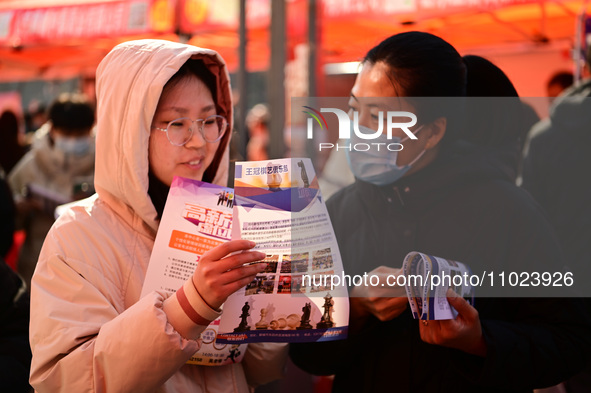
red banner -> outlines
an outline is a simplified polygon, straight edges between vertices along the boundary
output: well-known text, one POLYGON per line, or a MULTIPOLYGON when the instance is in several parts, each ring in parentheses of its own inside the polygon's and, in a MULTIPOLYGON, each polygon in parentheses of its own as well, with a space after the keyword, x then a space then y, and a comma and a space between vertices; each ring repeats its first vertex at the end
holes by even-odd
POLYGON ((60 40, 88 38, 117 37, 154 32, 168 33, 173 31, 174 17, 174 1, 164 0, 120 0, 71 5, 24 9, 0 10, 0 43, 16 46, 20 45, 60 40))
POLYGON ((335 19, 364 18, 374 19, 385 18, 395 15, 413 14, 420 13, 422 18, 432 13, 440 15, 468 10, 489 11, 508 6, 530 3, 539 3, 539 0, 320 0, 323 8, 323 13, 327 20, 335 19))
MULTIPOLYGON (((403 15, 420 14, 423 18, 432 14, 442 15, 467 10, 477 10, 482 11, 498 9, 506 6, 539 2, 539 0, 319 0, 323 16, 327 22, 365 19, 372 20, 389 18, 394 15, 403 15)), ((190 34, 207 33, 223 30, 238 30, 239 2, 235 0, 180 0, 180 31, 190 34)), ((270 25, 270 0, 247 0, 246 16, 249 29, 266 28, 270 25)), ((292 3, 303 3, 307 5, 307 1, 291 0, 288 4, 288 8, 293 8, 292 3)), ((288 19, 293 19, 292 15, 288 14, 288 19)))

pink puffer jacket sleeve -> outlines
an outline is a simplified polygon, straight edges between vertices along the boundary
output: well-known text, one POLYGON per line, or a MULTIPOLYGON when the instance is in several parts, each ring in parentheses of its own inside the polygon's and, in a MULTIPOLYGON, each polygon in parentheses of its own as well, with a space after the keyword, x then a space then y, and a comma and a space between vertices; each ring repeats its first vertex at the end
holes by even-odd
POLYGON ((171 325, 163 309, 166 295, 154 292, 146 296, 126 310, 122 310, 120 304, 115 298, 120 296, 113 283, 105 283, 115 289, 107 296, 74 269, 69 262, 57 256, 49 256, 37 269, 32 286, 30 335, 33 355, 31 374, 31 383, 38 392, 144 392, 156 390, 182 366, 199 347, 199 341, 184 339, 171 325))

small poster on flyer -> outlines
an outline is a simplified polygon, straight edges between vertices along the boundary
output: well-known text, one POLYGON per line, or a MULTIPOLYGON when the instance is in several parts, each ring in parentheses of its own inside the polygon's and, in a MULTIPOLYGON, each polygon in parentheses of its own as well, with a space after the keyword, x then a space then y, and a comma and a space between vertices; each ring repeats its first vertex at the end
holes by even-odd
POLYGON ((254 249, 266 253, 266 269, 244 288, 231 295, 226 301, 218 333, 217 343, 268 342, 302 342, 335 340, 345 338, 348 330, 349 308, 347 289, 343 286, 333 287, 326 278, 332 275, 341 275, 343 267, 333 228, 325 204, 319 189, 316 175, 310 160, 292 158, 252 162, 237 162, 235 177, 235 200, 232 230, 234 239, 249 239, 257 244, 254 249))
MULTIPOLYGON (((153 290, 173 293, 192 277, 200 257, 208 250, 231 239, 232 221, 232 209, 234 194, 233 189, 175 176, 172 183, 156 238, 142 291, 142 297, 153 290)), ((210 324, 202 334, 202 347, 187 363, 214 366, 229 364, 240 361, 246 351, 246 345, 228 344, 215 342, 220 319, 218 318, 210 324)))

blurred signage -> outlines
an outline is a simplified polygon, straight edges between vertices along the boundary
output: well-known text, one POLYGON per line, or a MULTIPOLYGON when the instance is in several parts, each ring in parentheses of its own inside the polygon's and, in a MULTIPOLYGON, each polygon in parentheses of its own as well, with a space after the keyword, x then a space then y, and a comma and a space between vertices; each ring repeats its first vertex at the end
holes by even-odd
POLYGON ((385 14, 390 15, 405 12, 413 12, 417 10, 417 4, 420 0, 322 0, 323 15, 329 18, 352 17, 368 16, 378 14, 385 14))
MULTIPOLYGON (((379 18, 386 18, 392 15, 412 14, 419 13, 426 15, 433 13, 441 14, 457 12, 463 10, 492 10, 506 6, 538 2, 541 0, 317 0, 322 8, 322 16, 328 20, 344 20, 366 18, 372 19, 379 18)), ((190 34, 206 33, 222 30, 238 30, 239 0, 179 0, 181 4, 180 21, 180 31, 190 34)), ((267 28, 270 24, 270 14, 271 0, 247 0, 246 5, 246 15, 248 28, 267 28)), ((299 8, 294 4, 301 3, 306 5, 308 1, 296 0, 288 0, 288 9, 299 8)), ((306 17, 305 13, 297 17, 306 17)), ((288 18, 293 18, 288 11, 288 18)))
POLYGON ((460 10, 474 9, 483 10, 491 10, 507 6, 514 5, 539 2, 539 0, 321 0, 323 11, 323 15, 329 19, 356 18, 365 17, 386 16, 409 13, 451 12, 456 12, 460 10))
POLYGON ((49 7, 0 10, 0 43, 16 46, 20 45, 66 39, 114 37, 152 32, 169 32, 173 31, 174 11, 174 1, 164 0, 126 0, 124 1, 108 1, 49 7))
MULTIPOLYGON (((192 34, 222 30, 237 30, 239 17, 239 1, 235 0, 181 0, 180 31, 187 33, 192 34)), ((248 0, 246 3, 246 11, 247 25, 251 28, 263 28, 269 26, 270 22, 270 0, 248 0)))

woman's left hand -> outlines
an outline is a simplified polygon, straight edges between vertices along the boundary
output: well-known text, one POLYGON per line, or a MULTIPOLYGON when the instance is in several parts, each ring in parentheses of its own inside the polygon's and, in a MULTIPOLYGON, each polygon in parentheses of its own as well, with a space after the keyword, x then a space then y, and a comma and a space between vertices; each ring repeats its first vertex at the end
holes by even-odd
POLYGON ((441 320, 419 321, 420 335, 422 340, 427 343, 458 349, 471 354, 484 357, 487 351, 486 343, 483 337, 478 311, 473 307, 464 299, 455 293, 453 290, 449 289, 447 293, 447 298, 451 306, 455 308, 458 313, 456 319, 446 320, 441 320))

